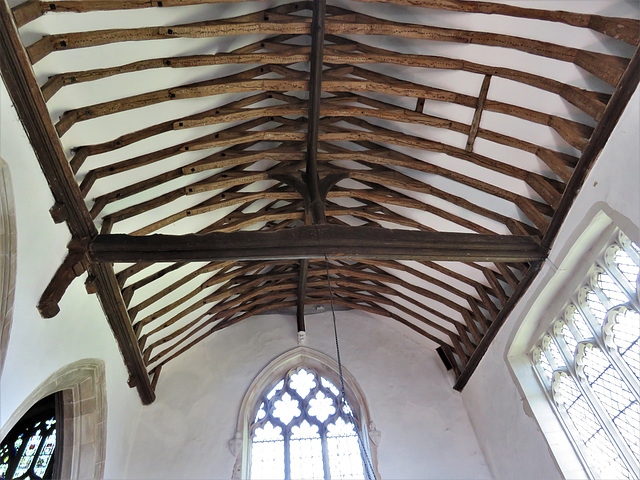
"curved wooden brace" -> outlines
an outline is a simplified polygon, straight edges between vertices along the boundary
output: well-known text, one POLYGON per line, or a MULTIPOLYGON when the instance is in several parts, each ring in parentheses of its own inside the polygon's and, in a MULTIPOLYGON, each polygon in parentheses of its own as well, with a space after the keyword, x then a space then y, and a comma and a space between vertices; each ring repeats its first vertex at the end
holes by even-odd
MULTIPOLYGON (((636 20, 552 10, 525 8, 491 2, 448 0, 384 0, 385 3, 461 12, 498 15, 561 23, 572 26, 588 28, 632 45, 640 45, 640 23, 636 20)), ((58 0, 54 3, 46 1, 30 0, 13 8, 13 12, 16 22, 20 27, 51 11, 60 12, 84 12, 106 10, 135 9, 155 7, 166 7, 237 2, 243 0, 169 0, 159 1, 137 0, 113 0, 106 2, 99 0, 58 0)), ((382 0, 355 0, 361 2, 378 3, 382 0)))

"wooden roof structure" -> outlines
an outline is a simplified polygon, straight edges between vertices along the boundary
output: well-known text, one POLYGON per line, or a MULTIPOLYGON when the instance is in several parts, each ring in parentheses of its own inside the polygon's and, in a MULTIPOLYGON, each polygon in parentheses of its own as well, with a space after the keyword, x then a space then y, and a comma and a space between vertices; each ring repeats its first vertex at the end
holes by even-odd
POLYGON ((537 272, 579 188, 638 83, 639 16, 623 18, 472 0, 235 1, 231 0, 32 0, 10 4, 4 0, 0 9, 0 64, 5 82, 56 200, 50 211, 54 221, 67 223, 72 236, 66 257, 37 305, 44 317, 56 316, 59 300, 72 280, 87 271, 86 290, 97 294, 142 401, 151 404, 162 366, 210 335, 260 313, 295 308, 298 331, 305 330, 305 306, 333 304, 391 318, 431 340, 453 366, 461 390, 506 317, 537 272))

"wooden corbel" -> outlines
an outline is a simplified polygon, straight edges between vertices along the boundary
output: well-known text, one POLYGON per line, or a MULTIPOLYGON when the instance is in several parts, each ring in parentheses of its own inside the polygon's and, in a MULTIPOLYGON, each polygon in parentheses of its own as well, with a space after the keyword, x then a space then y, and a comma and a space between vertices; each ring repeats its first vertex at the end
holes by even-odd
POLYGON ((87 253, 87 249, 89 244, 89 239, 73 239, 68 245, 68 254, 45 289, 38 303, 37 308, 43 318, 51 318, 57 315, 60 310, 58 305, 62 297, 73 280, 84 273, 87 269, 90 263, 87 253))

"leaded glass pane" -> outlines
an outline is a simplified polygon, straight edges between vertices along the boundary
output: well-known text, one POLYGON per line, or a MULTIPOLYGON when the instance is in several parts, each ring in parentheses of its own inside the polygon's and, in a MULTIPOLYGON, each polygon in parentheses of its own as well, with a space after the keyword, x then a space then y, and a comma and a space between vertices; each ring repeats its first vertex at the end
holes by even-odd
POLYGON ((42 478, 45 474, 53 454, 55 448, 56 442, 56 430, 54 429, 50 435, 46 437, 46 439, 40 454, 37 459, 33 470, 35 474, 42 478))
POLYGON ((314 398, 309 401, 310 408, 309 409, 309 414, 316 417, 320 422, 323 422, 336 412, 333 399, 325 395, 322 391, 318 391, 314 397, 314 398))
POLYGON ((299 402, 293 399, 289 393, 285 393, 280 399, 274 403, 274 408, 273 415, 284 423, 285 425, 290 423, 293 419, 301 415, 301 411, 299 407, 299 402))
POLYGON ((41 430, 37 430, 35 434, 30 437, 16 469, 13 476, 14 479, 19 477, 25 474, 29 468, 34 458, 38 448, 42 439, 41 430))
POLYGON ((284 385, 284 379, 274 386, 274 388, 267 394, 266 398, 270 400, 272 398, 276 395, 276 393, 282 389, 284 385))
POLYGON ((14 445, 14 453, 17 453, 19 450, 23 442, 23 440, 24 434, 20 434, 18 438, 15 440, 14 445))
POLYGON ((619 243, 611 242, 599 259, 590 278, 585 280, 566 306, 562 317, 558 318, 533 350, 532 358, 538 369, 542 383, 551 378, 551 395, 558 409, 559 416, 578 445, 589 468, 597 479, 632 478, 629 468, 640 466, 640 409, 638 393, 640 389, 640 315, 637 310, 637 293, 628 288, 637 289, 640 267, 638 260, 640 249, 619 231, 619 243))
POLYGON ((637 311, 631 310, 626 311, 615 316, 615 323, 612 329, 613 335, 613 342, 616 346, 621 356, 627 364, 637 379, 640 379, 640 315, 637 311))
POLYGON ((556 368, 560 368, 566 366, 565 362, 555 342, 551 339, 549 339, 548 350, 551 354, 553 361, 555 364, 556 368))
POLYGON ((575 355, 575 351, 577 346, 577 342, 571 331, 565 323, 562 328, 561 333, 569 350, 572 355, 575 355))
POLYGON ((353 424, 345 422, 341 417, 335 423, 328 426, 327 441, 330 468, 331 480, 363 479, 364 475, 363 464, 357 435, 353 424))
POLYGON ((303 399, 305 399, 312 389, 316 387, 317 383, 313 374, 303 369, 301 369, 291 376, 291 388, 303 399))
POLYGON ((606 316, 607 310, 595 292, 591 290, 587 293, 586 297, 587 305, 593 316, 599 323, 602 323, 606 316))
POLYGON ((284 480, 285 471, 284 464, 284 438, 282 434, 282 427, 272 425, 269 421, 264 427, 256 429, 252 442, 251 455, 251 476, 252 480, 284 480))
POLYGON ((608 298, 613 306, 628 302, 628 300, 626 295, 615 281, 609 274, 605 272, 598 275, 598 285, 607 298, 608 298))
POLYGON ((637 400, 604 354, 599 349, 587 346, 583 361, 585 374, 594 393, 616 426, 636 457, 640 461, 640 408, 637 400))
POLYGON ((0 479, 28 479, 37 480, 53 478, 56 474, 55 459, 54 455, 56 450, 56 426, 57 420, 55 416, 57 394, 53 394, 37 402, 16 424, 2 441, 2 447, 0 447, 0 479))
POLYGON ((573 307, 573 314, 571 318, 574 325, 579 332, 583 339, 588 339, 594 336, 588 325, 587 322, 583 315, 581 314, 577 308, 573 307))
POLYGON ((290 454, 291 476, 291 480, 324 480, 324 473, 321 436, 318 434, 319 429, 317 425, 311 425, 309 422, 305 421, 298 426, 292 427, 290 441, 290 454))
POLYGON ((336 386, 328 380, 322 376, 321 381, 321 382, 324 387, 329 389, 335 396, 339 396, 340 392, 336 386))
POLYGON ((9 461, 8 446, 4 445, 0 450, 0 479, 6 479, 6 474, 8 470, 9 465, 9 461))
POLYGON ((546 355, 543 351, 539 351, 539 362, 542 371, 548 382, 551 382, 553 374, 553 368, 550 363, 546 355))
POLYGON ((250 429, 253 433, 251 448, 251 480, 276 480, 285 478, 293 480, 319 480, 364 479, 362 456, 352 409, 333 383, 308 367, 289 371, 278 384, 262 396, 250 429))
POLYGON ((640 273, 640 267, 634 262, 626 251, 621 249, 616 252, 614 260, 617 268, 622 274, 629 282, 633 286, 635 286, 638 280, 638 276, 640 273))
POLYGON ((257 412, 256 415, 254 422, 254 423, 259 421, 265 417, 266 416, 265 403, 263 402, 257 412))
POLYGON ((554 380, 554 397, 560 406, 566 413, 574 433, 583 444, 587 462, 591 470, 601 478, 623 478, 628 479, 632 478, 630 473, 624 464, 611 440, 602 427, 600 422, 572 378, 565 374, 556 374, 554 380))

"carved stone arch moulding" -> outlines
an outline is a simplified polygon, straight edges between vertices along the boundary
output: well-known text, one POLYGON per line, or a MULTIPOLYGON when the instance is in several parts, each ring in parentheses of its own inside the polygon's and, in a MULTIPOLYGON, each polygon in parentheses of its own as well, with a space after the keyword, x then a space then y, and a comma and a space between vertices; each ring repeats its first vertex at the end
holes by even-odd
POLYGON ((16 260, 17 256, 15 210, 14 199, 10 174, 7 164, 0 157, 0 375, 2 374, 3 366, 9 339, 12 321, 16 273, 16 260))
MULTIPOLYGON (((336 385, 340 384, 339 368, 337 362, 332 358, 323 353, 304 346, 299 346, 282 354, 265 366, 255 378, 247 390, 240 407, 237 422, 235 437, 229 441, 229 447, 236 460, 233 470, 232 480, 247 479, 250 456, 250 446, 249 429, 257 401, 267 388, 271 387, 284 377, 289 370, 298 367, 309 367, 325 377, 336 385)), ((345 394, 350 404, 356 406, 361 423, 360 428, 365 446, 368 447, 376 478, 381 478, 378 472, 377 449, 381 439, 381 433, 376 427, 371 417, 368 404, 364 393, 353 375, 343 365, 342 370, 345 388, 345 394)))
POLYGON ((0 438, 4 438, 12 428, 37 401, 53 393, 62 392, 63 412, 63 437, 62 442, 63 454, 61 478, 76 480, 103 480, 106 449, 106 429, 107 403, 104 362, 99 359, 84 359, 72 363, 56 371, 31 393, 15 411, 0 431, 0 438))

